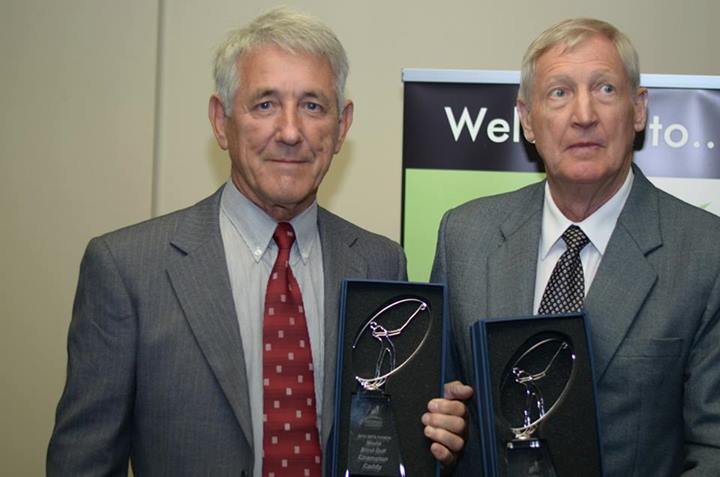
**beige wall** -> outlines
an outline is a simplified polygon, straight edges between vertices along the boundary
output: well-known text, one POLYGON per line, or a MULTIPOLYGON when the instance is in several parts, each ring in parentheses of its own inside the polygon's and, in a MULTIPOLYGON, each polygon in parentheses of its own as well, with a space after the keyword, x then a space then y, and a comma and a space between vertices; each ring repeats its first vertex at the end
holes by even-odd
MULTIPOLYGON (((41 475, 56 402, 64 380, 66 335, 79 261, 86 242, 93 235, 190 204, 221 185, 227 173, 227 161, 215 145, 205 118, 210 85, 210 53, 225 31, 258 15, 269 3, 259 0, 152 1, 68 0, 61 2, 34 0, 3 0, 0 4, 0 261, 1 370, 0 473, 7 475, 41 475)), ((713 23, 720 17, 720 4, 714 0, 683 2, 662 0, 610 1, 545 0, 420 2, 416 1, 354 2, 305 0, 284 2, 322 17, 336 30, 352 59, 348 94, 356 101, 355 124, 321 191, 319 201, 329 208, 366 227, 397 239, 399 235, 402 101, 401 67, 515 69, 528 42, 550 23, 569 16, 596 16, 613 22, 633 37, 640 53, 644 73, 720 74, 720 33, 713 23)))
POLYGON ((80 256, 89 238, 105 230, 149 217, 150 207, 153 140, 157 5, 149 1, 70 0, 59 2, 36 0, 2 0, 0 7, 0 228, 0 314, 3 323, 0 333, 0 474, 16 476, 43 475, 45 450, 53 422, 54 411, 64 380, 66 335, 80 256))

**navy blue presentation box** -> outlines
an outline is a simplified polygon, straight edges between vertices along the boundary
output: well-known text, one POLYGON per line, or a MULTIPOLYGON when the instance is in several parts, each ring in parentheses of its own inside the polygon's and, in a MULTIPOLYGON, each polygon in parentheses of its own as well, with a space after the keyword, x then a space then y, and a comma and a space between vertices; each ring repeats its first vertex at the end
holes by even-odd
MULTIPOLYGON (((473 352, 474 376, 480 442, 485 477, 496 477, 506 475, 507 467, 507 443, 514 439, 508 419, 504 416, 501 402, 501 386, 512 371, 523 350, 549 338, 562 337, 562 341, 570 344, 570 350, 574 354, 573 369, 564 392, 557 401, 557 406, 551 410, 552 403, 548 403, 547 415, 532 436, 542 440, 542 445, 547 449, 559 477, 587 477, 602 476, 595 384, 593 375, 592 356, 586 318, 582 312, 570 314, 481 320, 473 324, 470 329, 473 352)), ((552 368, 545 379, 553 379, 552 368)), ((544 365, 539 361, 538 366, 542 369, 544 365)))
POLYGON ((353 343, 360 331, 378 311, 402 298, 417 298, 427 303, 430 312, 418 314, 417 319, 404 328, 402 334, 393 338, 398 355, 407 354, 413 346, 419 350, 404 363, 402 356, 397 364, 402 365, 383 387, 383 391, 390 396, 390 406, 395 418, 401 458, 407 476, 420 477, 434 477, 440 475, 440 467, 429 451, 431 441, 425 437, 421 417, 427 410, 429 400, 442 396, 445 379, 445 361, 447 345, 446 292, 444 285, 398 281, 344 280, 342 285, 338 333, 337 366, 335 396, 335 418, 330 452, 328 456, 330 475, 337 477, 345 477, 348 464, 348 445, 350 434, 350 414, 352 395, 362 389, 355 377, 358 368, 367 369, 368 362, 375 363, 378 358, 377 353, 353 354, 353 343))

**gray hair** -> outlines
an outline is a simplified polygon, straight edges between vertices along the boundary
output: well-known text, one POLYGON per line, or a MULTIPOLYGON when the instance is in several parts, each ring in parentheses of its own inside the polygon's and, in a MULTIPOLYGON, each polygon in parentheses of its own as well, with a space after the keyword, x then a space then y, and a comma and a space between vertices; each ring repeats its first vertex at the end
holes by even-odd
POLYGON ((529 105, 532 92, 532 86, 535 64, 541 55, 557 45, 562 44, 569 50, 591 37, 598 34, 604 36, 613 43, 623 64, 625 72, 630 82, 631 91, 635 92, 640 85, 640 71, 638 54, 628 37, 614 26, 604 21, 588 18, 577 18, 563 21, 549 28, 539 35, 529 46, 522 60, 521 73, 521 82, 517 98, 529 105))
POLYGON ((337 37, 326 25, 316 18, 284 7, 280 7, 269 11, 257 18, 245 27, 230 32, 226 39, 216 50, 214 65, 214 76, 216 93, 221 99, 226 115, 231 114, 234 97, 239 86, 238 63, 245 55, 257 48, 270 44, 274 44, 291 53, 296 54, 300 52, 328 58, 335 80, 335 90, 339 115, 342 110, 344 102, 344 88, 349 69, 348 59, 344 49, 337 37))

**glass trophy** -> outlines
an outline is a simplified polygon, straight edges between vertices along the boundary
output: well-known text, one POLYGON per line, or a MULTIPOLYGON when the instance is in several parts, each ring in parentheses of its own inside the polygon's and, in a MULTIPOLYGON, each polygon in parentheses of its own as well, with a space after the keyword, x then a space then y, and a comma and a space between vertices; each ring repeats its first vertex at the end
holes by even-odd
POLYGON ((505 445, 505 477, 556 477, 557 474, 549 452, 547 443, 536 435, 540 425, 548 420, 561 403, 571 383, 574 373, 576 357, 569 338, 559 333, 544 333, 532 337, 521 346, 507 365, 502 375, 500 389, 500 403, 502 416, 506 421, 514 438, 505 445))
POLYGON ((421 349, 429 334, 431 318, 429 304, 424 299, 413 297, 397 297, 379 308, 359 329, 352 343, 352 371, 358 388, 351 398, 347 469, 344 476, 405 477, 406 473, 402 461, 391 396, 384 389, 390 377, 397 374, 421 349))

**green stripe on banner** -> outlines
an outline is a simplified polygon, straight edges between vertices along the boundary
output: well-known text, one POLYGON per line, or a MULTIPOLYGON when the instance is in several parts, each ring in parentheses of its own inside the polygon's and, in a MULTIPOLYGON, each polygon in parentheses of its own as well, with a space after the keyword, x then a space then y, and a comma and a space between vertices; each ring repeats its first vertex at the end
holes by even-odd
POLYGON ((404 221, 404 248, 407 255, 409 279, 413 281, 428 281, 435 252, 438 227, 444 212, 451 208, 478 197, 493 195, 514 190, 544 179, 544 173, 526 172, 441 170, 427 169, 405 169, 404 221))

